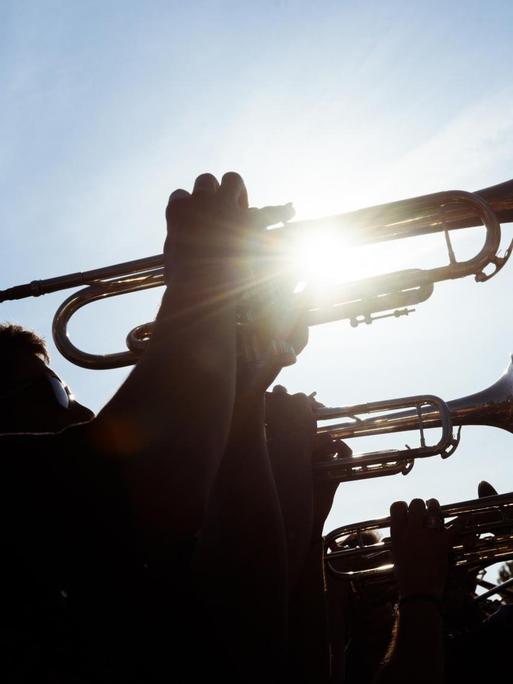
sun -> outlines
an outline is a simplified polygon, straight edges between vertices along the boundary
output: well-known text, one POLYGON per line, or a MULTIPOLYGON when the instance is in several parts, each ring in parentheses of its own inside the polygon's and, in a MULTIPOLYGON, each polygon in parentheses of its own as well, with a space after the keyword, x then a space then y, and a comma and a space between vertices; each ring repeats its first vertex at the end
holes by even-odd
POLYGON ((294 249, 294 263, 298 273, 303 280, 307 282, 323 283, 338 282, 341 274, 341 265, 340 261, 343 257, 345 250, 342 239, 330 238, 324 236, 316 237, 313 234, 311 237, 302 239, 294 249))
POLYGON ((433 256, 438 254, 440 248, 436 243, 440 236, 428 236, 362 245, 353 245, 335 230, 317 232, 313 229, 311 235, 301 237, 292 248, 294 268, 300 282, 314 287, 318 290, 328 289, 332 285, 362 280, 375 276, 411 268, 423 268, 432 266, 433 256))
POLYGON ((358 233, 360 226, 351 227, 351 212, 355 205, 365 206, 366 197, 356 192, 357 199, 352 197, 351 203, 331 200, 327 195, 326 189, 321 187, 305 188, 303 192, 295 191, 301 202, 295 206, 297 214, 288 225, 290 241, 286 246, 287 255, 292 257, 292 270, 297 283, 295 292, 299 292, 307 287, 321 297, 336 285, 364 280, 376 276, 408 269, 422 269, 440 265, 440 235, 428 235, 363 245, 358 243, 358 233), (341 214, 345 215, 344 222, 329 219, 341 214), (295 221, 299 222, 297 235, 293 231, 295 221), (311 224, 305 227, 304 220, 311 224))
POLYGON ((345 239, 334 234, 317 236, 313 234, 306 238, 302 238, 294 248, 294 257, 295 269, 301 280, 308 284, 321 288, 336 284, 358 280, 387 271, 392 266, 390 258, 383 259, 383 245, 350 246, 345 239))

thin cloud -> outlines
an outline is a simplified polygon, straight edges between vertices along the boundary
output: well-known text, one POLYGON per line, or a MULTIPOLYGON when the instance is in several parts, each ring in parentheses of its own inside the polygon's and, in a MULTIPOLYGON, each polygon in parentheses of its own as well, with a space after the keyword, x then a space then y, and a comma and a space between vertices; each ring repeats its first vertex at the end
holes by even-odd
POLYGON ((483 186, 490 185, 508 178, 496 178, 497 169, 513 159, 513 94, 503 91, 493 96, 489 96, 455 116, 441 129, 427 141, 413 149, 390 168, 389 186, 401 185, 404 196, 409 194, 408 187, 414 195, 418 190, 418 178, 422 179, 423 192, 455 188, 475 190, 476 179, 482 179, 483 186))

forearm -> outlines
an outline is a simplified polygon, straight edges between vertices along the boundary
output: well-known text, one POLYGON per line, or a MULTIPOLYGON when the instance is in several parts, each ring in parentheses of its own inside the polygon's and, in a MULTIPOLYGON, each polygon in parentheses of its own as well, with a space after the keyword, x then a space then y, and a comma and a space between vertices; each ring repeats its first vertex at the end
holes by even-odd
POLYGON ((237 402, 229 442, 211 494, 205 525, 201 534, 195 563, 197 580, 206 616, 210 616, 217 625, 218 646, 220 654, 231 652, 236 661, 233 665, 244 669, 244 681, 275 681, 274 676, 279 671, 278 662, 282 660, 285 642, 287 602, 285 542, 281 514, 265 444, 262 400, 237 402))
POLYGON ((191 289, 176 284, 166 290, 148 348, 124 384, 99 415, 97 432, 110 451, 121 456, 125 462, 125 472, 140 512, 142 506, 151 505, 152 510, 144 513, 167 527, 172 521, 177 531, 195 532, 201 523, 208 492, 225 447, 229 430, 235 390, 235 306, 233 299, 222 302, 208 298, 213 288, 196 288, 195 295, 190 295, 191 289))
POLYGON ((280 434, 272 437, 272 441, 269 446, 271 454, 271 463, 281 508, 285 529, 287 544, 289 588, 292 592, 297 585, 305 569, 305 565, 312 541, 313 506, 312 459, 310 444, 306 443, 304 439, 299 440, 295 439, 294 426, 290 425, 288 434, 280 434))
POLYGON ((219 469, 209 502, 207 520, 202 530, 200 548, 211 556, 215 554, 226 559, 223 563, 223 576, 227 577, 227 567, 230 574, 243 580, 248 569, 255 575, 255 567, 260 566, 264 577, 274 573, 282 584, 286 569, 284 532, 281 512, 266 447, 261 402, 237 402, 233 422, 226 451, 219 469))
POLYGON ((386 660, 375 679, 375 684, 403 684, 414 682, 418 684, 435 684, 443 682, 444 661, 443 656, 443 623, 439 608, 435 604, 428 601, 420 601, 402 606, 399 612, 395 638, 386 660))
POLYGON ((308 552, 301 577, 296 590, 293 595, 291 605, 290 633, 292 670, 294 677, 293 681, 297 684, 314 682, 318 684, 329 681, 331 666, 328 626, 327 606, 323 560, 323 540, 319 534, 319 538, 313 541, 308 552))

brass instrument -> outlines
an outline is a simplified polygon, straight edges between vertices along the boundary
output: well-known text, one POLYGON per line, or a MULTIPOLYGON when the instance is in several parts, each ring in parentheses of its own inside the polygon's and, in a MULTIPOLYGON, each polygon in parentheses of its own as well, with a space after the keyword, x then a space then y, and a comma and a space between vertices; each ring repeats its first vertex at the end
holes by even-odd
MULTIPOLYGON (((328 298, 320 301, 307 290, 293 297, 293 305, 306 312, 308 326, 335 320, 349 319, 352 325, 372 322, 373 318, 404 315, 411 311, 410 307, 428 299, 433 291, 434 283, 473 275, 479 283, 496 274, 509 258, 513 242, 502 257, 498 255, 501 235, 500 222, 513 221, 513 180, 473 193, 458 191, 444 192, 403 200, 318 220, 292 222, 268 232, 269 241, 279 256, 290 254, 290 242, 306 234, 336 234, 352 245, 378 243, 434 233, 444 233, 450 263, 431 269, 407 269, 339 285, 331 290, 328 298), (473 258, 463 261, 456 260, 450 237, 450 231, 481 225, 485 228, 484 245, 473 258), (491 267, 490 274, 484 271, 491 267)), ((127 340, 128 351, 102 355, 82 351, 71 342, 67 334, 67 326, 70 319, 80 308, 97 300, 164 285, 163 256, 158 255, 106 267, 32 282, 0 291, 0 301, 24 298, 86 285, 66 299, 56 312, 53 323, 53 334, 56 346, 65 358, 82 367, 96 369, 115 368, 134 364, 151 331, 151 324, 140 326, 129 333, 127 340)))
MULTIPOLYGON (((452 549, 452 566, 474 571, 495 563, 513 559, 513 492, 441 506, 441 512, 445 522, 458 516, 463 516, 466 522, 461 535, 476 535, 474 543, 465 546, 460 538, 452 549)), ((390 517, 341 526, 325 536, 325 563, 330 574, 339 579, 348 580, 352 582, 389 581, 393 573, 393 564, 391 556, 391 542, 389 538, 369 544, 365 542, 365 532, 390 528, 390 517), (344 540, 350 536, 352 540, 351 546, 344 547, 344 540)))
POLYGON ((504 603, 513 603, 513 577, 497 585, 478 577, 477 584, 481 587, 486 589, 486 591, 479 595, 476 600, 479 601, 483 601, 494 595, 499 595, 504 603))
POLYGON ((350 422, 329 426, 318 427, 317 432, 319 436, 326 435, 332 440, 333 452, 327 459, 315 463, 315 475, 322 480, 349 481, 365 479, 401 473, 406 476, 411 470, 416 458, 440 455, 445 458, 451 455, 459 442, 453 435, 452 422, 448 405, 440 398, 433 395, 420 395, 338 408, 321 408, 316 410, 317 420, 346 417, 350 422), (414 406, 411 430, 419 430, 420 446, 395 450, 382 450, 347 456, 338 454, 347 452, 345 448, 340 449, 340 442, 355 437, 371 436, 388 432, 389 418, 384 411, 414 406), (424 431, 427 426, 424 421, 424 410, 430 408, 428 415, 437 415, 442 432, 439 440, 431 446, 426 443, 424 431), (365 413, 379 415, 365 419, 358 417, 365 413))
MULTIPOLYGON (((426 401, 412 410, 383 414, 365 419, 358 418, 358 414, 368 410, 369 405, 337 408, 321 408, 316 411, 318 420, 325 420, 343 417, 351 420, 333 425, 318 427, 317 434, 329 436, 333 443, 333 456, 315 465, 317 475, 322 478, 340 481, 355 480, 410 472, 416 458, 428 456, 438 453, 444 458, 452 454, 459 442, 459 432, 446 443, 443 437, 447 435, 448 425, 481 425, 494 426, 513 433, 513 355, 510 364, 498 381, 486 389, 471 395, 445 403, 440 399, 430 402, 426 401), (421 448, 395 451, 384 451, 352 456, 337 456, 337 444, 350 438, 388 434, 421 429, 421 448), (424 429, 442 427, 443 435, 439 445, 424 450, 424 429), (449 420, 444 414, 444 405, 448 412, 449 420)), ((379 410, 393 409, 395 402, 406 404, 409 399, 380 402, 379 410)))

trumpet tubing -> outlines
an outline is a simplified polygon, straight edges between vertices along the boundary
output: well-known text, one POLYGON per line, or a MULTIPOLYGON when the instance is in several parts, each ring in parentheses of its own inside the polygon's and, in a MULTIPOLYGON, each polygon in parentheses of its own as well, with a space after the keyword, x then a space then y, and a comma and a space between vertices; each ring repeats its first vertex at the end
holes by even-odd
MULTIPOLYGON (((500 270, 510 256, 511 244, 502 257, 498 253, 501 235, 500 222, 513 221, 513 180, 473 193, 459 191, 443 192, 395 202, 317 220, 292 222, 264 233, 269 246, 269 254, 290 260, 292 242, 304 235, 336 234, 342 236, 347 243, 355 245, 377 243, 435 233, 444 233, 448 255, 448 263, 433 269, 407 269, 335 286, 321 302, 309 289, 294 296, 291 305, 305 313, 307 324, 312 325, 347 318, 353 326, 379 318, 404 315, 412 311, 411 307, 429 298, 437 282, 473 275, 477 281, 485 281, 500 270), (486 233, 483 246, 475 256, 464 261, 456 260, 449 235, 452 231, 482 225, 486 233), (491 273, 484 272, 491 267, 491 273)), ((164 285, 163 254, 149 257, 101 268, 23 284, 0 291, 0 301, 23 298, 83 286, 82 290, 71 295, 59 308, 54 317, 53 332, 56 345, 65 358, 80 366, 97 369, 121 367, 134 364, 151 332, 151 323, 140 326, 129 333, 127 340, 128 349, 114 354, 92 354, 82 351, 69 340, 67 329, 70 318, 83 306, 98 300, 164 285)), ((240 324, 243 331, 248 328, 244 311, 250 297, 241 302, 240 324)))
MULTIPOLYGON (((462 535, 476 535, 476 542, 471 545, 464 545, 461 539, 452 548, 451 560, 453 566, 474 570, 483 568, 494 563, 513 559, 513 492, 491 496, 442 506, 441 510, 444 521, 460 516, 465 516, 466 522, 462 535)), ((371 544, 364 543, 365 533, 390 528, 390 517, 341 526, 329 533, 325 539, 326 552, 324 557, 327 568, 332 575, 340 579, 354 581, 382 580, 393 575, 393 561, 387 556, 392 551, 390 538, 371 544), (344 541, 349 536, 352 540, 352 548, 344 547, 344 541)))
POLYGON ((328 459, 315 463, 315 473, 318 478, 326 480, 349 481, 365 479, 401 473, 405 475, 411 471, 415 458, 437 455, 448 457, 453 451, 456 445, 453 435, 451 418, 447 405, 442 399, 433 395, 420 395, 416 396, 394 399, 341 408, 322 408, 317 410, 317 419, 328 419, 334 417, 348 417, 352 421, 345 424, 344 439, 382 434, 387 432, 388 416, 382 412, 414 405, 413 413, 416 417, 413 421, 413 429, 419 430, 421 443, 418 447, 395 450, 376 451, 350 456, 338 456, 337 444, 342 441, 340 425, 333 426, 334 434, 330 426, 318 428, 317 432, 319 436, 326 434, 331 438, 335 452, 328 459), (442 432, 438 441, 432 445, 427 445, 424 433, 423 413, 428 406, 431 414, 437 415, 442 432), (364 413, 380 413, 377 417, 362 419, 358 416, 364 413))
MULTIPOLYGON (((443 457, 449 456, 458 445, 459 435, 452 437, 452 426, 477 425, 498 427, 513 434, 513 355, 510 363, 498 381, 483 391, 447 402, 435 397, 417 404, 414 410, 385 413, 362 420, 356 416, 364 406, 317 409, 317 420, 325 420, 339 418, 350 418, 334 425, 318 426, 317 435, 327 435, 333 442, 334 456, 315 467, 320 477, 340 481, 354 480, 400 473, 407 474, 412 469, 415 458, 439 454, 443 457), (430 450, 425 449, 423 443, 419 449, 376 452, 371 455, 337 456, 337 443, 348 439, 416 430, 421 430, 421 439, 423 439, 423 429, 442 427, 443 433, 440 443, 430 450)), ((407 404, 409 399, 379 402, 379 410, 391 410, 403 403, 407 404)))

